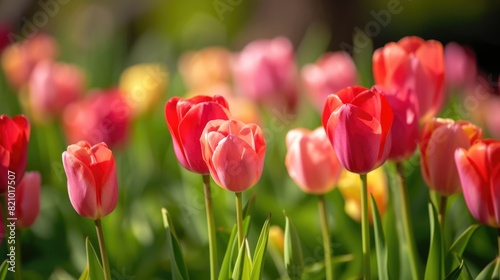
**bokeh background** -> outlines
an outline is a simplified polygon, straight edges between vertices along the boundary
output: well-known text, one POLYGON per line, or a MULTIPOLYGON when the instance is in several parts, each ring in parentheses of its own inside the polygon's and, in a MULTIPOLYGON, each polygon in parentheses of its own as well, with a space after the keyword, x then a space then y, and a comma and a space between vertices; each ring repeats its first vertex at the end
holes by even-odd
MULTIPOLYGON (((174 155, 163 112, 165 102, 172 96, 183 96, 188 91, 178 71, 178 60, 183 53, 215 45, 238 51, 255 39, 287 36, 294 45, 298 67, 314 62, 324 51, 347 50, 353 54, 363 85, 371 86, 371 58, 372 50, 411 34, 445 43, 452 41, 469 46, 475 53, 479 69, 497 94, 500 66, 500 1, 439 0, 337 1, 264 0, 258 1, 241 0, 179 1, 143 0, 86 1, 72 0, 5 0, 0 3, 0 23, 9 30, 7 41, 29 38, 36 32, 45 32, 55 37, 61 51, 57 60, 78 65, 86 75, 86 89, 117 87, 122 71, 131 65, 149 62, 166 64, 169 74, 169 85, 162 93, 161 99, 151 111, 133 120, 126 144, 112 149, 117 161, 120 193, 118 208, 102 221, 114 279, 170 279, 170 269, 160 208, 165 207, 171 212, 185 255, 191 279, 206 279, 208 274, 208 248, 201 179, 181 168, 174 155), (371 32, 372 41, 357 37, 359 49, 352 48, 357 30, 371 32), (389 7, 394 7, 399 13, 387 13, 389 7)), ((95 247, 97 243, 93 222, 77 215, 69 202, 61 155, 68 145, 59 122, 55 121, 42 124, 32 124, 27 170, 39 170, 42 175, 41 211, 36 223, 22 234, 22 257, 26 279, 75 279, 80 275, 85 263, 85 237, 89 236, 95 247)), ((288 176, 284 164, 284 136, 289 129, 296 127, 316 128, 320 123, 319 115, 307 101, 303 106, 300 118, 283 117, 268 123, 268 152, 262 181, 244 194, 245 200, 255 192, 257 196, 249 241, 255 243, 261 226, 269 213, 273 214, 272 223, 284 227, 283 209, 293 219, 301 238, 307 265, 322 261, 320 232, 315 199, 301 192, 288 176)), ((344 200, 336 189, 327 196, 335 255, 361 254, 359 224, 344 213, 344 200)), ((411 211, 420 258, 425 263, 429 245, 429 224, 427 212, 428 191, 420 176, 417 157, 407 165, 411 211)), ((495 257, 495 232, 482 226, 465 252, 472 274, 476 273, 495 257)), ((214 185, 215 212, 218 229, 220 262, 227 237, 235 219, 233 196, 214 185)), ((449 219, 450 239, 473 222, 460 195, 450 198, 449 219)), ((7 82, 3 71, 0 75, 0 113, 12 116, 23 112, 18 95, 7 82)), ((344 280, 356 278, 360 270, 360 257, 338 265, 338 270, 344 280)), ((279 274, 272 260, 268 255, 264 273, 266 279, 277 279, 279 274)), ((465 118, 453 110, 448 117, 465 118)), ((461 100, 450 96, 448 106, 461 100)), ((0 250, 0 257, 7 253, 4 244, 0 250)), ((387 239, 396 238, 396 233, 389 233, 387 239)), ((392 209, 388 209, 386 215, 394 215, 392 209)), ((396 181, 389 176, 389 183, 396 181)))

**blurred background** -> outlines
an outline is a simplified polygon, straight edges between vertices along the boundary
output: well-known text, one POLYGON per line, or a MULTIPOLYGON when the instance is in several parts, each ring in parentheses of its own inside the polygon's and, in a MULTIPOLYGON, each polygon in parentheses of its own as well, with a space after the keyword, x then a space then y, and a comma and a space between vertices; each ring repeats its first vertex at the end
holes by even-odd
MULTIPOLYGON (((500 1, 437 0, 343 0, 328 1, 270 0, 265 1, 231 0, 190 1, 130 0, 86 1, 72 0, 2 0, 0 4, 0 47, 32 38, 36 32, 52 35, 58 48, 57 61, 75 65, 84 73, 84 96, 94 89, 122 88, 124 70, 130 66, 142 63, 159 63, 164 66, 155 74, 164 80, 158 88, 160 94, 146 112, 132 116, 127 139, 113 148, 118 170, 120 193, 118 208, 102 221, 114 279, 171 279, 160 208, 165 206, 172 214, 192 279, 205 279, 208 274, 208 250, 201 178, 182 169, 175 158, 163 111, 165 102, 172 96, 184 96, 197 91, 189 88, 181 74, 179 60, 185 53, 213 46, 221 46, 236 53, 253 40, 286 36, 293 44, 298 68, 315 61, 325 52, 343 50, 353 55, 362 85, 371 86, 371 57, 373 50, 405 36, 414 35, 441 41, 444 45, 452 41, 469 47, 475 54, 479 71, 486 80, 492 94, 498 95, 498 78, 500 71, 500 1), (360 35, 359 30, 369 35, 360 35)), ((12 116, 22 113, 29 115, 32 125, 27 170, 39 170, 42 175, 41 211, 35 225, 22 232, 22 257, 26 279, 77 279, 85 265, 85 237, 89 236, 96 248, 97 242, 92 222, 77 215, 69 202, 61 156, 68 144, 61 117, 40 122, 23 104, 23 95, 29 88, 11 86, 3 70, 0 74, 0 113, 12 116)), ((306 102, 300 106, 301 118, 276 117, 256 115, 267 129, 268 153, 262 181, 245 193, 245 200, 255 192, 257 196, 250 237, 254 245, 261 227, 269 212, 273 214, 272 223, 284 228, 283 208, 293 220, 301 238, 307 265, 321 261, 318 251, 322 246, 315 199, 301 192, 289 177, 283 164, 286 151, 283 143, 286 132, 293 127, 315 128, 320 125, 319 114, 306 102)), ((361 254, 359 223, 344 213, 344 200, 338 190, 327 195, 335 255, 361 254)), ((409 165, 409 192, 419 254, 423 264, 426 259, 429 241, 429 223, 426 209, 428 193, 419 173, 417 156, 409 165)), ((216 221, 218 228, 220 262, 235 217, 233 196, 213 185, 216 221)), ((482 226, 465 253, 466 259, 471 260, 471 270, 476 273, 495 257, 495 232, 482 226)), ((460 195, 450 199, 450 239, 473 222, 460 195)), ((360 258, 338 264, 342 279, 355 279, 360 271, 360 258)), ((279 270, 268 255, 264 273, 266 279, 279 279, 279 270)), ((462 117, 459 112, 452 112, 448 117, 462 117)), ((3 244, 0 255, 7 253, 3 244)), ((456 97, 449 102, 460 102, 456 97)))

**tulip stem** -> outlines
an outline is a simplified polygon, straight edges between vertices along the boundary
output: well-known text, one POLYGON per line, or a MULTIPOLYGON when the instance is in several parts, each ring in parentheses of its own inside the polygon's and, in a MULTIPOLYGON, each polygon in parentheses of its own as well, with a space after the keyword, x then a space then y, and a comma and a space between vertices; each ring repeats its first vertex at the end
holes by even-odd
POLYGON ((237 192, 235 193, 236 197, 236 208, 237 220, 238 240, 239 247, 243 244, 244 234, 243 224, 242 205, 242 194, 241 192, 237 192))
POLYGON ((368 199, 367 174, 359 174, 362 182, 361 195, 361 215, 362 237, 362 245, 363 259, 364 279, 371 279, 370 256, 370 232, 368 216, 368 199))
POLYGON ((98 238, 98 241, 101 255, 102 265, 103 265, 104 277, 105 280, 111 280, 111 276, 109 262, 107 253, 104 241, 104 238, 102 228, 101 221, 102 220, 99 219, 95 220, 95 226, 98 238))
POLYGON ((17 260, 15 265, 16 265, 14 277, 15 280, 19 280, 23 279, 22 276, 22 267, 21 248, 21 231, 17 229, 15 230, 16 234, 15 250, 16 258, 17 260))
POLYGON ((498 242, 498 257, 500 260, 500 228, 497 228, 497 232, 498 240, 497 238, 498 242))
POLYGON ((403 229, 405 236, 409 255, 412 278, 417 280, 422 279, 418 267, 418 257, 415 244, 409 211, 408 204, 407 192, 407 188, 405 180, 404 168, 401 162, 397 162, 396 165, 400 187, 395 189, 399 190, 397 191, 402 210, 402 217, 403 229))
POLYGON ((444 227, 446 215, 447 197, 448 196, 445 196, 439 195, 440 201, 438 219, 441 226, 441 230, 444 237, 444 227))
POLYGON ((331 259, 333 253, 331 248, 329 230, 328 226, 327 215, 325 199, 324 195, 318 195, 319 205, 318 203, 320 215, 321 223, 323 239, 324 254, 325 262, 326 280, 333 280, 333 267, 331 259))
POLYGON ((217 255, 217 248, 215 226, 212 203, 212 197, 210 187, 210 175, 202 175, 203 179, 204 192, 207 222, 209 238, 209 243, 210 265, 210 276, 211 280, 217 279, 218 272, 217 255))

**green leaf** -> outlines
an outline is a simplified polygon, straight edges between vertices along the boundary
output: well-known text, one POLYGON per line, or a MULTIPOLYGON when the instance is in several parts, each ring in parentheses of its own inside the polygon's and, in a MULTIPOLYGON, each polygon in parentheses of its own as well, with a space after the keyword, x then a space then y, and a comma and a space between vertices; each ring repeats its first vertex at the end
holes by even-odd
POLYGON ((167 209, 162 208, 162 214, 164 226, 166 231, 168 252, 170 257, 172 274, 172 279, 190 279, 185 264, 182 251, 178 241, 177 237, 173 228, 173 224, 167 209))
POLYGON ((476 278, 476 280, 484 280, 499 279, 499 274, 500 258, 496 258, 496 259, 489 263, 479 274, 476 278))
POLYGON ((259 280, 262 278, 261 275, 262 274, 264 258, 267 246, 269 235, 270 223, 271 215, 269 215, 264 224, 262 229, 255 249, 253 261, 253 265, 250 279, 259 280))
POLYGON ((0 280, 5 280, 7 275, 8 269, 9 264, 7 263, 7 259, 3 261, 0 267, 0 280))
MULTIPOLYGON (((322 260, 323 261, 316 262, 312 264, 305 267, 304 266, 304 271, 301 279, 314 280, 324 280, 325 276, 324 261, 322 260)), ((355 256, 352 254, 346 254, 348 255, 343 255, 332 257, 332 264, 338 264, 347 263, 352 261, 355 260, 355 256)))
POLYGON ((249 279, 251 278, 251 274, 253 269, 253 265, 252 258, 250 254, 250 249, 248 243, 248 241, 245 237, 244 241, 245 249, 244 256, 243 271, 242 275, 242 279, 249 279))
POLYGON ((232 275, 231 279, 235 280, 244 279, 249 279, 247 278, 242 278, 244 270, 245 262, 247 262, 246 257, 247 259, 246 250, 247 252, 246 239, 245 237, 244 241, 239 248, 238 254, 232 275))
POLYGON ((380 280, 389 280, 388 271, 388 255, 382 223, 379 211, 378 210, 375 199, 371 195, 371 201, 372 215, 374 227, 375 240, 377 260, 378 272, 378 276, 380 280))
POLYGON ((86 239, 87 265, 88 267, 88 275, 90 280, 104 280, 104 272, 98 257, 88 237, 86 239))
POLYGON ((294 226, 290 218, 284 212, 286 223, 285 227, 284 248, 284 256, 285 266, 287 270, 288 276, 293 279, 301 279, 304 268, 302 250, 301 246, 300 239, 294 226))
POLYGON ((236 245, 237 226, 235 224, 232 229, 228 244, 226 250, 223 261, 220 271, 218 279, 221 280, 225 280, 230 279, 230 275, 232 275, 232 265, 233 253, 235 249, 236 245))
POLYGON ((461 273, 464 266, 464 262, 463 259, 462 259, 459 265, 448 274, 445 278, 445 280, 457 280, 459 277, 461 273))
POLYGON ((444 273, 443 264, 443 248, 439 222, 438 223, 437 213, 435 208, 430 201, 428 205, 430 222, 431 234, 431 239, 429 253, 426 266, 425 275, 425 279, 443 279, 444 273))
POLYGON ((446 256, 445 263, 446 271, 449 271, 454 264, 455 263, 460 263, 456 261, 458 260, 456 259, 461 259, 461 257, 470 239, 475 232, 479 227, 479 226, 480 225, 476 224, 468 227, 455 241, 451 246, 446 256))
POLYGON ((89 269, 88 265, 86 265, 84 270, 79 278, 79 280, 89 280, 89 269))

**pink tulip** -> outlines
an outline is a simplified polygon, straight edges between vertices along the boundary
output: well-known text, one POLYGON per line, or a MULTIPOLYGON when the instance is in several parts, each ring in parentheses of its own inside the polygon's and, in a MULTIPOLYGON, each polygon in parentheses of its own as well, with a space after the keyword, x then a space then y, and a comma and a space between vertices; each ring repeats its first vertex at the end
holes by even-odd
POLYGON ((446 81, 447 87, 452 88, 464 88, 473 85, 477 75, 476 57, 471 49, 462 46, 454 42, 451 42, 446 45, 444 49, 444 53, 446 68, 446 81))
POLYGON ((1 115, 0 120, 0 195, 6 192, 9 185, 14 187, 16 185, 20 182, 25 172, 27 161, 28 144, 30 136, 30 124, 28 120, 25 116, 21 115, 16 116, 11 119, 6 115, 1 115), (15 177, 15 180, 8 179, 10 173, 15 177), (14 180, 14 185, 9 182, 14 180))
POLYGON ((381 165, 387 158, 390 152, 391 142, 390 130, 393 122, 393 114, 390 106, 386 99, 376 88, 368 89, 358 86, 353 87, 348 87, 328 96, 323 112, 322 123, 327 135, 335 150, 337 156, 339 160, 346 169, 352 172, 361 174, 367 173, 381 165))
POLYGON ((31 75, 29 86, 29 96, 31 104, 31 108, 36 116, 41 120, 61 115, 64 108, 70 103, 77 100, 79 96, 83 93, 84 87, 84 73, 78 67, 68 64, 56 63, 49 61, 44 61, 37 64, 31 75))
POLYGON ((91 93, 90 97, 67 106, 63 114, 63 120, 65 132, 68 143, 75 143, 83 140, 93 144, 104 142, 111 147, 119 145, 125 142, 128 135, 131 119, 131 110, 123 94, 117 89, 111 89, 109 90, 97 90, 91 93))
POLYGON ((307 92, 317 108, 321 111, 323 108, 328 95, 336 92, 343 88, 356 85, 357 75, 356 67, 353 60, 349 54, 345 52, 334 52, 325 54, 314 64, 304 66, 301 73, 307 92))
POLYGON ((266 145, 262 131, 259 126, 252 124, 246 124, 240 121, 234 120, 214 120, 208 122, 202 134, 200 139, 203 157, 210 171, 211 176, 218 185, 227 190, 234 192, 241 192, 255 185, 261 177, 264 161, 266 149, 266 145))
POLYGON ((500 139, 500 96, 492 95, 487 99, 485 104, 483 114, 484 112, 484 119, 486 127, 489 133, 492 137, 496 139, 500 139))
POLYGON ((280 110, 294 111, 296 107, 298 94, 297 89, 297 71, 294 59, 294 54, 293 47, 290 41, 282 36, 271 40, 263 40, 255 41, 247 45, 240 53, 236 55, 232 65, 234 74, 234 79, 237 90, 242 94, 255 101, 272 106, 280 110))
POLYGON ((202 155, 202 149, 200 145, 200 138, 205 127, 209 121, 219 119, 227 120, 229 117, 229 109, 226 100, 221 96, 206 96, 200 95, 189 99, 185 99, 178 97, 173 97, 166 103, 165 110, 165 116, 168 128, 170 132, 176 156, 182 166, 188 170, 196 173, 205 174, 209 174, 209 169, 202 155))
POLYGON ((449 163, 453 162, 455 151, 458 147, 467 149, 478 139, 482 138, 482 130, 469 122, 465 121, 456 121, 449 119, 434 118, 427 122, 422 129, 420 137, 420 149, 421 157, 420 162, 422 175, 428 187, 443 196, 448 196, 460 192, 460 185, 456 166, 449 163))
POLYGON ((375 50, 373 57, 373 73, 376 84, 388 89, 394 88, 405 91, 410 90, 416 94, 418 102, 419 120, 423 122, 437 115, 443 105, 445 98, 444 86, 445 78, 444 73, 445 69, 443 47, 441 43, 433 40, 425 41, 419 37, 411 36, 402 38, 398 43, 391 42, 387 44, 382 48, 375 50))
POLYGON ((16 195, 15 199, 16 205, 15 212, 15 216, 17 219, 16 223, 16 227, 19 229, 29 228, 35 221, 38 216, 40 208, 40 199, 41 177, 39 172, 26 172, 22 179, 20 183, 16 188, 16 195))
POLYGON ((287 152, 285 160, 286 167, 290 176, 304 192, 312 194, 325 194, 332 190, 335 186, 342 170, 342 166, 338 160, 334 150, 326 135, 325 131, 323 127, 319 127, 313 131, 302 129, 294 129, 289 131, 286 136, 286 140, 287 152))
POLYGON ((465 200, 471 214, 479 221, 484 224, 494 227, 500 228, 500 141, 487 139, 477 142, 468 149, 461 148, 456 150, 455 155, 455 160, 459 175, 465 200))
POLYGON ((92 146, 87 142, 81 141, 76 144, 68 146, 67 151, 63 152, 62 157, 64 167, 67 177, 68 194, 72 205, 78 214, 83 217, 95 220, 101 219, 109 214, 115 209, 118 199, 118 188, 115 161, 111 151, 104 142, 92 146))

